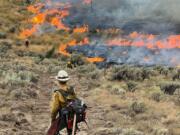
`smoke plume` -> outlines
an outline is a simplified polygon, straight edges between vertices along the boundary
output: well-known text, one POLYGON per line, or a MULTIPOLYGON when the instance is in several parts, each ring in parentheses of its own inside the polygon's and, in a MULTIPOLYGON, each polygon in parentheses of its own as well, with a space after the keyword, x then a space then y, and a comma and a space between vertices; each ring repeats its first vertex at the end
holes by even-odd
POLYGON ((71 9, 71 15, 68 19, 69 23, 72 24, 87 24, 92 28, 97 28, 97 27, 101 28, 112 27, 117 27, 127 31, 125 32, 136 31, 151 33, 155 34, 164 33, 170 32, 170 33, 174 32, 175 33, 180 32, 180 15, 179 17, 180 9, 180 1, 178 0, 93 0, 92 5, 84 6, 85 5, 81 6, 79 4, 75 7, 71 9))
MULTIPOLYGON (((82 53, 86 56, 91 57, 101 57, 105 58, 105 62, 110 63, 124 64, 147 65, 155 65, 180 66, 180 15, 179 17, 180 10, 180 0, 91 0, 41 0, 45 6, 44 5, 40 12, 46 11, 50 9, 56 9, 62 12, 68 10, 68 14, 64 12, 64 17, 60 16, 52 19, 51 24, 55 28, 68 30, 69 29, 81 28, 83 26, 88 25, 89 30, 96 30, 110 28, 116 28, 121 29, 124 33, 114 39, 106 36, 100 39, 99 37, 91 37, 91 43, 87 42, 88 40, 84 40, 85 42, 81 42, 89 45, 81 46, 76 45, 76 39, 69 43, 60 47, 61 53, 66 55, 75 51, 82 53), (69 47, 71 43, 72 47, 69 47)), ((42 24, 38 22, 37 24, 41 24, 41 29, 42 34, 46 30, 42 30, 42 24)), ((35 17, 35 22, 42 18, 35 17)), ((51 31, 47 28, 46 31, 51 31)), ((55 29, 51 29, 52 32, 55 29)), ((44 22, 43 24, 47 26, 44 22)))

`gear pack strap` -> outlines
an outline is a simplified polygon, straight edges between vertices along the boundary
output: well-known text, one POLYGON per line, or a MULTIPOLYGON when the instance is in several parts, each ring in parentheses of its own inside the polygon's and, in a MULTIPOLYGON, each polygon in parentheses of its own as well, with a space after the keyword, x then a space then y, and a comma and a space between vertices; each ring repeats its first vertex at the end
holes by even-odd
POLYGON ((66 103, 68 99, 68 96, 75 97, 75 95, 74 88, 72 87, 70 87, 66 90, 68 91, 65 91, 61 89, 54 90, 54 92, 59 92, 63 97, 66 103))

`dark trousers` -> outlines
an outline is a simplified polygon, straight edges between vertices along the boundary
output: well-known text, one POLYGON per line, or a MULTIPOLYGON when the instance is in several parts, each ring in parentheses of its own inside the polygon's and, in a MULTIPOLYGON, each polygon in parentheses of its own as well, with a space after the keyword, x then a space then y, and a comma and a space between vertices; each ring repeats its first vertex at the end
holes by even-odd
POLYGON ((59 123, 59 127, 58 131, 56 135, 60 135, 60 133, 59 132, 65 128, 67 129, 67 131, 68 135, 72 135, 72 129, 68 129, 67 123, 66 116, 62 117, 61 116, 59 123))

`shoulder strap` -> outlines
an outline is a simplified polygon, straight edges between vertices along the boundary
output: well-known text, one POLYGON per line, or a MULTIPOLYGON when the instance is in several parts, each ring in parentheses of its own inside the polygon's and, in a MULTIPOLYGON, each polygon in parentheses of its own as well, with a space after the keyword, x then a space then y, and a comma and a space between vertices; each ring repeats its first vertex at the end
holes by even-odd
POLYGON ((64 90, 60 89, 56 89, 56 90, 53 91, 55 92, 59 92, 63 97, 66 102, 68 94, 68 92, 67 94, 64 90))
POLYGON ((68 95, 69 96, 73 96, 74 98, 75 95, 74 88, 71 86, 67 88, 67 91, 61 90, 63 89, 58 89, 54 90, 54 92, 58 92, 62 95, 66 102, 67 100, 68 95))

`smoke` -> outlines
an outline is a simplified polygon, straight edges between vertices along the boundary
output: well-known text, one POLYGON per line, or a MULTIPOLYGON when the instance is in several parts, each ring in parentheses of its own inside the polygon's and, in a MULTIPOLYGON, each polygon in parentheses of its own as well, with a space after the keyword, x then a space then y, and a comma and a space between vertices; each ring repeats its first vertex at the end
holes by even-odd
POLYGON ((171 66, 178 66, 180 62, 180 55, 176 55, 178 54, 180 50, 179 49, 175 49, 167 50, 169 49, 155 50, 151 50, 144 47, 139 47, 141 48, 136 47, 118 46, 107 47, 107 45, 100 44, 102 45, 95 45, 77 46, 69 47, 68 50, 70 52, 76 52, 81 53, 86 56, 91 57, 100 57, 98 56, 105 58, 105 59, 104 63, 107 64, 113 63, 114 64, 127 64, 145 66, 152 66, 156 65, 171 66))
POLYGON ((71 15, 68 19, 68 23, 73 24, 88 24, 91 28, 104 27, 117 27, 122 29, 128 32, 133 31, 138 31, 157 34, 165 32, 166 33, 170 32, 174 32, 175 33, 180 32, 179 26, 180 22, 180 15, 179 17, 180 9, 180 1, 178 0, 93 0, 92 5, 86 6, 77 6, 71 9, 71 15))
POLYGON ((124 35, 119 38, 120 38, 130 41, 132 44, 126 46, 120 42, 120 44, 112 44, 113 46, 109 47, 107 44, 106 39, 97 37, 92 37, 95 41, 90 43, 94 45, 78 46, 73 46, 66 49, 71 53, 75 51, 83 54, 88 57, 102 57, 106 59, 106 63, 128 64, 143 65, 159 65, 176 66, 180 65, 180 45, 180 35, 176 35, 180 32, 180 0, 94 0, 89 4, 82 2, 85 0, 50 0, 52 2, 47 2, 48 0, 41 0, 46 4, 45 9, 62 9, 63 7, 58 7, 59 3, 70 3, 71 7, 69 9, 70 15, 62 20, 66 25, 72 28, 76 26, 88 25, 90 30, 96 29, 117 28, 124 30, 124 35), (137 37, 130 37, 129 34, 135 31, 143 34, 137 37), (153 37, 149 36, 144 38, 145 34, 156 34, 160 36, 153 37), (152 45, 153 47, 149 47, 152 45))
POLYGON ((128 33, 133 31, 137 31, 141 32, 154 34, 167 33, 180 33, 180 15, 179 17, 180 9, 180 0, 92 0, 92 4, 85 4, 83 1, 85 0, 40 0, 46 4, 46 8, 58 8, 58 2, 59 3, 69 3, 73 6, 70 9, 70 16, 63 21, 70 26, 88 24, 91 29, 102 28, 116 27, 122 29, 128 33))

